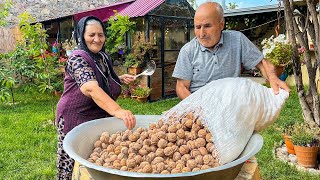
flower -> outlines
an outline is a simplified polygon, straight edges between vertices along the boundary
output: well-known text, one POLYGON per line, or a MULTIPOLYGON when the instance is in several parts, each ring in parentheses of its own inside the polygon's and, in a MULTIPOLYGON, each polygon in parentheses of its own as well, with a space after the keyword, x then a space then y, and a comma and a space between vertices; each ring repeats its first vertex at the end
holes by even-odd
POLYGON ((275 66, 283 65, 286 66, 290 64, 292 64, 292 54, 293 54, 291 46, 286 38, 284 34, 280 34, 279 36, 274 38, 273 34, 269 39, 264 39, 261 44, 263 45, 263 49, 262 52, 265 58, 266 58, 272 62, 275 66))

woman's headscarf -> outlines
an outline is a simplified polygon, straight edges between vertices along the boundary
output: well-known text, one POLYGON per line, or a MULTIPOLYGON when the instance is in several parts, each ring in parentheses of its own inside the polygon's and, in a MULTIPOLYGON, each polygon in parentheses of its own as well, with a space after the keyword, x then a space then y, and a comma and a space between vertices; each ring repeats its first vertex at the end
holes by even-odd
MULTIPOLYGON (((104 33, 106 38, 107 32, 106 34, 106 29, 104 23, 98 18, 94 16, 87 16, 80 19, 77 25, 77 29, 75 35, 76 42, 78 43, 78 48, 85 51, 89 53, 94 60, 97 60, 101 58, 99 54, 100 53, 93 53, 93 52, 89 50, 85 42, 84 38, 85 28, 88 21, 93 19, 98 21, 102 27, 104 33)), ((100 52, 105 53, 105 42, 100 52)))

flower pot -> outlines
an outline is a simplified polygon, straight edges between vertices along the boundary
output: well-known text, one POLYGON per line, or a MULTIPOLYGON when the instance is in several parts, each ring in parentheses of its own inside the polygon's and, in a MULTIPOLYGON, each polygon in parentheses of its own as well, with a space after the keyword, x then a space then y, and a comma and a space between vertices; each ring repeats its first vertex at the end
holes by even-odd
POLYGON ((141 103, 147 102, 147 97, 137 97, 137 99, 136 100, 141 103))
POLYGON ((128 69, 128 73, 132 75, 136 75, 142 72, 142 68, 138 67, 129 67, 128 69))
POLYGON ((295 154, 294 147, 293 142, 292 144, 291 136, 289 136, 285 134, 283 134, 283 138, 284 138, 287 150, 289 154, 295 154))
POLYGON ((54 95, 58 97, 61 97, 63 92, 58 90, 54 90, 54 95))
POLYGON ((301 166, 308 168, 314 168, 316 166, 317 162, 317 154, 319 149, 320 148, 316 146, 310 147, 298 146, 294 145, 294 149, 297 156, 298 162, 301 166))

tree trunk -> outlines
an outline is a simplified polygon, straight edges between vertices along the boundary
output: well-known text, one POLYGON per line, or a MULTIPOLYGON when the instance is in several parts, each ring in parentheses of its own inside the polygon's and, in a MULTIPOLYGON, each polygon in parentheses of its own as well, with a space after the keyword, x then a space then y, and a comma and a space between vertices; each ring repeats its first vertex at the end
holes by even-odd
POLYGON ((303 13, 296 13, 298 9, 292 4, 292 0, 283 0, 284 4, 285 14, 286 27, 288 35, 289 40, 292 46, 293 52, 293 67, 294 77, 296 84, 296 89, 298 93, 299 101, 302 108, 303 112, 304 121, 310 125, 310 127, 315 128, 320 132, 320 116, 319 95, 317 91, 316 74, 318 70, 319 60, 320 40, 319 29, 319 16, 315 10, 316 6, 313 0, 306 0, 307 4, 307 14, 303 13), (307 68, 309 79, 309 83, 308 92, 306 93, 303 85, 301 69, 301 64, 298 50, 299 46, 305 48, 305 52, 303 54, 304 60, 307 68), (310 37, 312 43, 314 44, 315 62, 312 62, 311 57, 312 52, 309 48, 309 44, 310 40, 308 39, 307 32, 310 37), (294 15, 294 10, 296 10, 294 15))

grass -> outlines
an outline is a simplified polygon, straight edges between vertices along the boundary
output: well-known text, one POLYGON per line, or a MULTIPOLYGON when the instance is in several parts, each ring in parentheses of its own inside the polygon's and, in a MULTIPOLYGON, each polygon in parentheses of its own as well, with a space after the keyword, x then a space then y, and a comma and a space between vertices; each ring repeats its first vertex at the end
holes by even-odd
MULTIPOLYGON (((43 94, 16 92, 16 98, 17 102, 15 105, 5 104, 0 104, 0 179, 55 179, 56 143, 56 128, 52 125, 53 114, 51 97, 43 94)), ((282 141, 281 132, 276 128, 292 121, 302 121, 302 113, 296 93, 292 92, 276 123, 275 123, 261 133, 264 138, 264 145, 260 152, 256 155, 258 162, 262 179, 278 179, 282 180, 293 179, 319 179, 319 176, 313 176, 309 174, 300 172, 288 164, 275 159, 274 160, 272 151, 275 145, 282 141)), ((160 114, 173 106, 179 102, 178 98, 174 98, 155 102, 142 104, 128 99, 121 99, 117 102, 123 107, 131 110, 136 114, 160 114)), ((56 104, 57 100, 55 98, 53 104, 56 104)))

